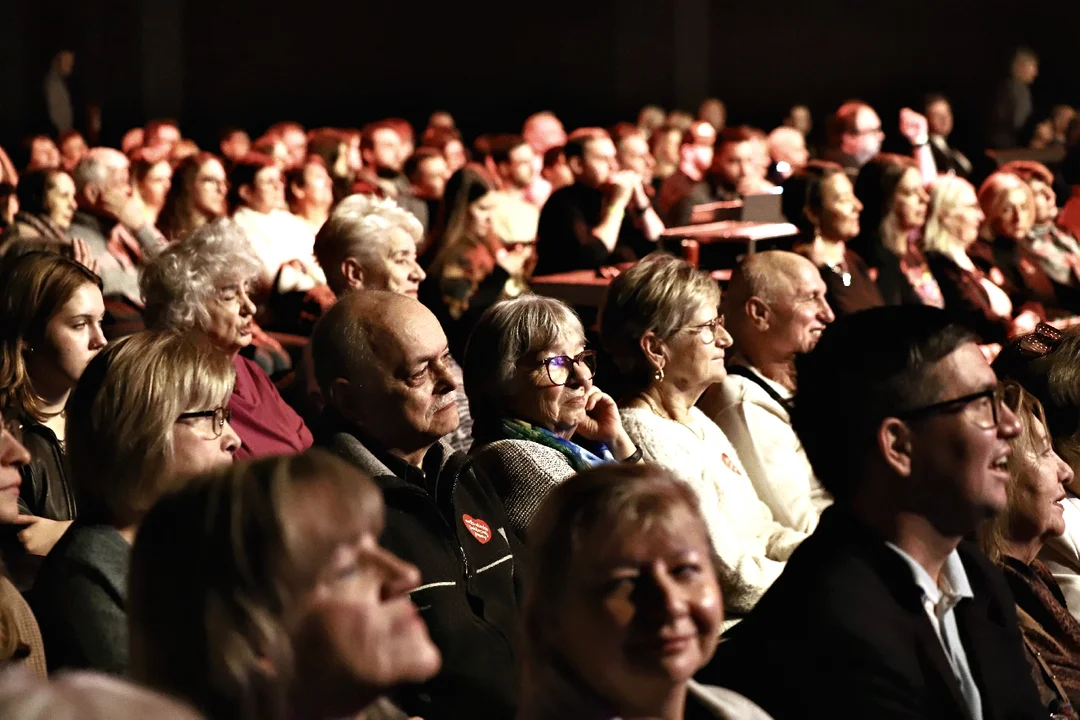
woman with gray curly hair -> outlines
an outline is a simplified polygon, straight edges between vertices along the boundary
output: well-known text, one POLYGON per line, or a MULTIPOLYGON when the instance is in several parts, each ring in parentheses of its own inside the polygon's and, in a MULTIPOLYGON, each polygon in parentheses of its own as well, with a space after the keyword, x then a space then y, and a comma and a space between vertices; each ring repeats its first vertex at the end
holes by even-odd
POLYGON ((726 379, 725 350, 733 344, 719 313, 721 294, 715 281, 683 260, 661 253, 653 253, 612 281, 599 313, 601 337, 605 349, 610 353, 629 390, 621 404, 622 423, 647 460, 666 467, 696 491, 711 539, 722 562, 721 582, 728 616, 736 617, 749 611, 783 570, 787 559, 807 534, 780 525, 756 493, 728 437, 695 405, 707 388, 726 379))
POLYGON ((312 435, 299 415, 287 405, 264 370, 238 353, 253 341, 255 305, 249 296, 262 268, 242 229, 233 222, 224 219, 205 224, 161 253, 145 270, 141 281, 147 327, 204 333, 223 353, 231 356, 236 372, 236 385, 228 405, 234 427, 243 442, 236 457, 245 458, 300 452, 312 445, 312 435))
POLYGON ((572 309, 557 299, 528 295, 491 306, 481 317, 471 335, 465 352, 464 383, 473 417, 473 459, 493 481, 515 532, 524 537, 532 518, 548 491, 567 478, 591 467, 618 460, 637 463, 641 456, 624 430, 614 400, 592 383, 596 368, 596 352, 586 348, 584 327, 572 309))

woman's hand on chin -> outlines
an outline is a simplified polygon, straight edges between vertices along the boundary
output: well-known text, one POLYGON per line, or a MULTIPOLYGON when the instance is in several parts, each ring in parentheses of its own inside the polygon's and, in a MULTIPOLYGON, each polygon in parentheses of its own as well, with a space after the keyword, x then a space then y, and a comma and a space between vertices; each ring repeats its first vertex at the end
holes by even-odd
POLYGON ((635 453, 635 446, 623 428, 618 408, 612 397, 593 385, 586 396, 585 414, 578 426, 575 433, 588 440, 605 443, 617 460, 621 460, 635 453))

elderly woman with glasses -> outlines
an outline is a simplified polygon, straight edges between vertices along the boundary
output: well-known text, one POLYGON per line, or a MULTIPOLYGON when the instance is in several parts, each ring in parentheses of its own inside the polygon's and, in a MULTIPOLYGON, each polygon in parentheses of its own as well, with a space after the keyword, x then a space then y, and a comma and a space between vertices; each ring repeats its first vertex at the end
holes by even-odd
POLYGON ((1065 509, 1062 504, 1067 498, 1066 487, 1073 479, 1073 471, 1054 450, 1041 403, 1015 383, 1007 383, 1002 389, 1003 401, 1021 420, 1021 434, 1010 440, 1011 450, 1007 466, 1012 479, 1006 486, 1008 503, 1005 512, 980 526, 978 537, 982 550, 1001 567, 1015 597, 1017 613, 1034 679, 1048 705, 1080 707, 1080 623, 1069 613, 1064 596, 1048 567, 1039 558, 1046 543, 1066 532, 1065 509))
POLYGON ((184 485, 188 476, 231 462, 239 441, 228 422, 229 412, 224 406, 231 394, 235 374, 230 361, 199 335, 146 332, 123 338, 99 353, 87 366, 67 406, 68 450, 73 480, 80 502, 79 517, 44 561, 29 599, 40 626, 50 673, 62 668, 87 668, 123 675, 128 670, 127 581, 131 546, 142 519, 160 496, 184 485))
POLYGON ((227 403, 243 446, 237 452, 238 459, 299 452, 312 446, 312 435, 299 415, 287 405, 266 373, 256 363, 239 353, 251 344, 258 329, 254 322, 255 306, 249 294, 261 268, 243 231, 229 220, 218 220, 204 225, 160 254, 146 270, 141 280, 147 326, 183 332, 195 331, 207 336, 217 348, 232 361, 236 374, 235 390, 227 403))
POLYGON ((695 405, 707 388, 726 379, 725 350, 733 343, 718 312, 720 291, 714 280, 687 263, 670 255, 654 253, 612 281, 600 312, 601 339, 623 378, 627 391, 620 403, 623 425, 646 459, 666 467, 695 490, 713 543, 721 559, 725 604, 730 617, 748 612, 785 567, 786 560, 807 534, 780 525, 757 495, 728 437, 695 405))
POLYGON ((1080 485, 1075 478, 1080 471, 1080 331, 1073 329, 1065 333, 1047 324, 1040 324, 1033 333, 1018 338, 1005 347, 992 365, 999 378, 1017 382, 1039 402, 1045 417, 1044 423, 1055 451, 1073 470, 1073 478, 1065 483, 1066 497, 1061 503, 1065 528, 1063 535, 1047 537, 1038 558, 1045 563, 1062 593, 1072 616, 1080 621, 1080 485))
POLYGON ((471 335, 465 352, 464 383, 474 419, 472 456, 492 480, 505 505, 512 527, 522 536, 545 495, 557 484, 578 472, 612 461, 638 462, 641 456, 624 429, 614 400, 592 383, 596 368, 596 353, 586 349, 585 331, 576 313, 561 301, 532 294, 494 304, 481 317, 471 335))

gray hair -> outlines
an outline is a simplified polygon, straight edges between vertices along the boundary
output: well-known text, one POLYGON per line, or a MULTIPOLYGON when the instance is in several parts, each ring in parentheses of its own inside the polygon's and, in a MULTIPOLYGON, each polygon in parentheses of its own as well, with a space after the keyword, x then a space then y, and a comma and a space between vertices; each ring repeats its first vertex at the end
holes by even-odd
POLYGON ((87 186, 94 185, 99 185, 105 182, 110 171, 119 168, 129 166, 129 162, 125 155, 114 149, 103 147, 96 147, 89 150, 87 154, 76 166, 72 172, 72 176, 78 193, 82 193, 87 186))
POLYGON ((424 233, 423 226, 415 216, 389 199, 382 199, 367 195, 357 194, 343 199, 334 210, 316 236, 314 250, 318 262, 326 274, 328 285, 336 294, 341 295, 346 289, 340 266, 345 259, 355 258, 365 270, 380 261, 379 253, 385 248, 386 238, 391 229, 399 228, 407 232, 419 246, 422 242, 424 233))
POLYGON ((644 354, 639 341, 650 330, 662 341, 669 341, 678 330, 692 321, 694 312, 701 306, 718 307, 721 299, 719 287, 711 277, 683 260, 662 252, 654 252, 612 281, 601 305, 598 318, 602 343, 632 390, 641 390, 647 385, 654 371, 644 354))
POLYGON ((145 316, 148 327, 185 331, 194 329, 204 331, 209 327, 210 319, 207 304, 214 296, 222 283, 235 279, 245 282, 260 275, 263 266, 256 256, 243 230, 230 219, 218 219, 202 226, 161 253, 144 271, 140 283, 145 306, 145 316))
POLYGON ((476 430, 481 433, 490 432, 506 415, 513 383, 519 363, 528 355, 538 353, 554 345, 557 340, 572 334, 584 339, 585 333, 580 319, 566 303, 556 299, 535 295, 526 295, 500 302, 486 310, 472 331, 466 348, 463 367, 464 384, 476 430))

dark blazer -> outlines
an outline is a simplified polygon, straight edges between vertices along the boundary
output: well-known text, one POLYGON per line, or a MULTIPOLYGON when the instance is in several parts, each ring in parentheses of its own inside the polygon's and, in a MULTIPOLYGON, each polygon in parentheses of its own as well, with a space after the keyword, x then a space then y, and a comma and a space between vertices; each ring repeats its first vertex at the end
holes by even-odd
POLYGON ((1059 295, 1054 283, 1042 268, 1040 259, 1022 244, 1006 237, 999 237, 990 242, 979 240, 967 250, 969 256, 980 270, 989 273, 991 268, 995 266, 1004 274, 1005 283, 1002 287, 1009 294, 1015 309, 1034 302, 1041 305, 1046 317, 1053 318, 1069 315, 1075 312, 1072 308, 1066 308, 1059 295))
POLYGON ((131 546, 113 527, 76 521, 47 556, 28 599, 40 627, 50 674, 64 668, 96 670, 118 675, 126 675, 128 662, 128 635, 126 605, 131 546))
POLYGON ((999 316, 992 309, 990 298, 980 280, 980 271, 972 272, 961 267, 946 255, 936 252, 927 252, 927 262, 942 292, 945 302, 945 309, 955 321, 972 329, 977 333, 982 342, 1003 344, 1008 342, 1011 318, 999 316))
MULTIPOLYGON (((824 512, 817 530, 791 556, 785 570, 746 619, 727 634, 713 662, 700 673, 698 680, 719 682, 757 702, 777 720, 792 718, 958 719, 970 717, 961 690, 923 606, 920 591, 907 564, 879 536, 843 509, 835 506, 824 512)), ((1048 717, 1048 711, 1042 707, 1026 661, 1012 597, 1000 571, 970 544, 962 542, 958 550, 975 597, 961 601, 954 610, 971 671, 979 688, 985 720, 1048 717)))

